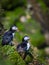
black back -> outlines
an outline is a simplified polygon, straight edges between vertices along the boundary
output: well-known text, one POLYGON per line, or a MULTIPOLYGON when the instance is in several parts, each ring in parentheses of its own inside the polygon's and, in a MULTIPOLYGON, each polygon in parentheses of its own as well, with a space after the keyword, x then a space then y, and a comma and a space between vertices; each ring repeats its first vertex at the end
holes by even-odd
POLYGON ((9 43, 13 40, 13 36, 11 31, 7 31, 3 36, 2 41, 2 45, 4 45, 9 43))

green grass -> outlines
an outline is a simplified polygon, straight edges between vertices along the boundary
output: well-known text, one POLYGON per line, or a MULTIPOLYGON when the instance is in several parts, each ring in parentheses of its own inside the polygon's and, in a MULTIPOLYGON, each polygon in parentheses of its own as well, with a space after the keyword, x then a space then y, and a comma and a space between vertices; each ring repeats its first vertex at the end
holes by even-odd
MULTIPOLYGON (((20 15, 24 14, 24 12, 23 8, 18 7, 18 9, 17 7, 14 11, 10 11, 6 12, 6 18, 4 22, 3 23, 6 29, 7 27, 7 29, 10 28, 11 24, 12 26, 13 24, 15 20, 15 19, 19 18, 20 15)), ((16 23, 18 22, 20 21, 16 21, 16 23)))
POLYGON ((3 65, 27 65, 25 63, 20 56, 16 50, 14 46, 12 47, 8 45, 7 46, 1 47, 0 56, 0 64, 3 65))

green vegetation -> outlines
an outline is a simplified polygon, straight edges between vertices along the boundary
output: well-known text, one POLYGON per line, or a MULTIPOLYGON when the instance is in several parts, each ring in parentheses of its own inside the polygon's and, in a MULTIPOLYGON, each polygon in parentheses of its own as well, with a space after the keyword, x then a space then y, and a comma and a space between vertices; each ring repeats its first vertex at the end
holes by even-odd
POLYGON ((16 7, 20 6, 24 5, 23 6, 26 4, 26 0, 20 0, 22 1, 18 0, 13 0, 15 1, 9 0, 1 0, 1 2, 0 2, 2 6, 2 8, 6 9, 7 10, 13 9, 12 10, 16 7))
POLYGON ((3 65, 7 65, 5 64, 10 65, 25 65, 25 63, 17 52, 14 46, 13 47, 9 46, 3 46, 5 47, 1 47, 0 51, 1 49, 0 53, 2 53, 0 55, 1 59, 0 57, 1 63, 3 65))

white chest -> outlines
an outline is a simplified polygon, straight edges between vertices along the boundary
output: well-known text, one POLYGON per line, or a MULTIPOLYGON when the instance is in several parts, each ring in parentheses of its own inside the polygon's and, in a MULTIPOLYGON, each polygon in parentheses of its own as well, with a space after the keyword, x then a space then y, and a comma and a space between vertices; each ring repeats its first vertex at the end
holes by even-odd
POLYGON ((27 49, 28 51, 30 47, 30 43, 27 43, 27 49))
POLYGON ((12 34, 14 38, 15 33, 12 33, 12 34))

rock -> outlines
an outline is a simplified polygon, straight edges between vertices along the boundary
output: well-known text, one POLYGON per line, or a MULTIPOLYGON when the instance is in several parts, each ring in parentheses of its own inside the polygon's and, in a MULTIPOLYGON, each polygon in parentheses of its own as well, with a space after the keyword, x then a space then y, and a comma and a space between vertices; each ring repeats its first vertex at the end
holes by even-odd
POLYGON ((49 47, 49 32, 47 32, 45 33, 46 45, 48 45, 49 47))
POLYGON ((28 19, 24 16, 21 16, 20 19, 21 22, 26 22, 27 20, 28 19))
POLYGON ((49 47, 45 48, 45 52, 48 56, 49 54, 49 47))

